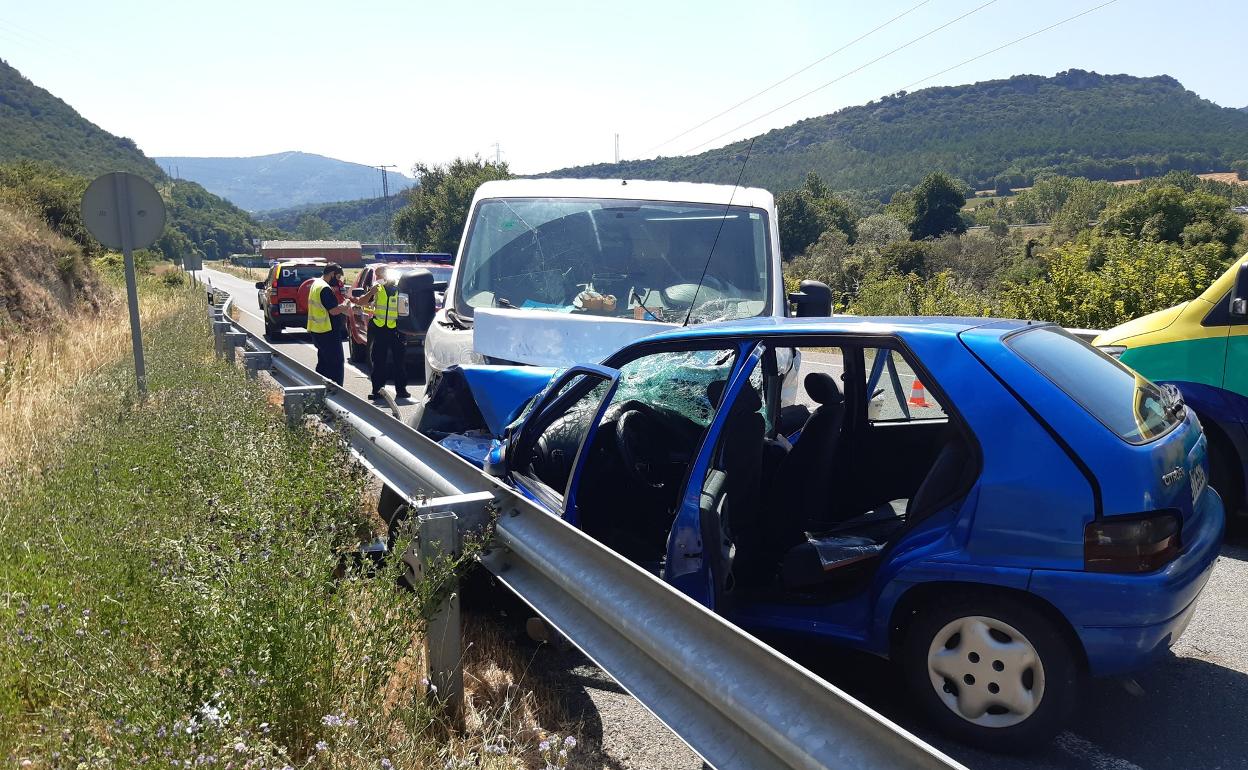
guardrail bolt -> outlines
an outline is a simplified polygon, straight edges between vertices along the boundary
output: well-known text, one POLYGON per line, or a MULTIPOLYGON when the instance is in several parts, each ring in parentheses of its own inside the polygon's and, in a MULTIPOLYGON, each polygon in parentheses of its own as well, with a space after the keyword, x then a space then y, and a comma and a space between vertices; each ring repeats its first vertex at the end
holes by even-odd
POLYGON ((247 379, 254 379, 258 377, 258 373, 262 370, 269 371, 272 367, 272 353, 268 351, 259 351, 245 350, 243 353, 243 366, 247 379))
MULTIPOLYGON (((463 695, 462 644, 458 579, 452 576, 449 585, 438 586, 438 590, 447 597, 427 624, 425 638, 430 683, 436 685, 438 697, 446 703, 449 717, 456 720, 460 718, 463 695)), ((458 518, 454 512, 445 511, 418 515, 417 520, 417 536, 412 545, 419 550, 419 577, 438 575, 438 561, 459 557, 461 546, 458 518)))

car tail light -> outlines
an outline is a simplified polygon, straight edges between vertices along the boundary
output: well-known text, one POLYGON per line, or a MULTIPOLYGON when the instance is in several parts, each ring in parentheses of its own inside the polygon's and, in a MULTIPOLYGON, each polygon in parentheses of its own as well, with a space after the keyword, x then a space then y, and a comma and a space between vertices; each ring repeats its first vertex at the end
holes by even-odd
POLYGON ((1085 569, 1092 572, 1137 573, 1149 572, 1159 569, 1177 556, 1181 547, 1181 518, 1175 511, 1160 511, 1136 516, 1111 517, 1089 522, 1085 528, 1085 569))

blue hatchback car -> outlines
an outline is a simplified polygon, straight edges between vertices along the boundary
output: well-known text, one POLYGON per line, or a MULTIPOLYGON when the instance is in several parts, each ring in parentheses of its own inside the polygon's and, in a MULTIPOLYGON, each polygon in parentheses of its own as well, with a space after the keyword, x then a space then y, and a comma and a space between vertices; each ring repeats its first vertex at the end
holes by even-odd
POLYGON ((756 319, 675 330, 629 345, 603 362, 560 371, 494 365, 449 371, 427 401, 418 428, 506 479, 533 500, 747 630, 820 638, 891 658, 901 666, 914 697, 940 729, 962 740, 993 749, 1018 749, 1051 737, 1077 700, 1082 677, 1126 674, 1156 661, 1183 632, 1217 556, 1224 528, 1222 503, 1207 483, 1206 438, 1177 391, 1153 384, 1055 325, 989 319, 840 317, 832 319, 756 319))

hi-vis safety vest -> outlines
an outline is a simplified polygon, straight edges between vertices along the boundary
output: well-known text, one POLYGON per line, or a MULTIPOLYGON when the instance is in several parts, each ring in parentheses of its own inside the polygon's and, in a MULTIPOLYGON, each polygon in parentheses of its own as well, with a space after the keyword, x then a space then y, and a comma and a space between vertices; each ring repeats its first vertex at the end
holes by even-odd
POLYGON ((393 291, 387 291, 386 284, 378 284, 372 309, 374 314, 373 321, 375 326, 396 329, 399 306, 399 294, 395 286, 393 291))
POLYGON ((314 333, 324 333, 332 330, 332 323, 328 311, 322 303, 322 291, 331 288, 328 283, 321 278, 316 278, 313 282, 308 295, 307 331, 314 333))

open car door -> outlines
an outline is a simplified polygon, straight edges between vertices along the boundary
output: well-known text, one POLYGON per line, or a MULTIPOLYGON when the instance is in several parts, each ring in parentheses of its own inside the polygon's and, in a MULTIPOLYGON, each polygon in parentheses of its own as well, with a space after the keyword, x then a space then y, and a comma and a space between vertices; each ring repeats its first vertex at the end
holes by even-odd
MULTIPOLYGON (((748 470, 750 453, 737 442, 752 442, 756 437, 760 454, 765 431, 764 416, 760 413, 761 401, 756 405, 749 399, 739 399, 743 390, 752 387, 750 381, 763 355, 764 344, 755 345, 724 389, 712 421, 689 474, 687 484, 669 536, 664 578, 682 592, 711 609, 719 611, 724 607, 724 596, 730 586, 734 548, 729 537, 731 505, 740 503, 740 476, 748 470), (740 425, 746 427, 747 436, 724 435, 727 428, 730 434, 740 425)), ((757 474, 759 468, 756 462, 752 471, 757 474)))
POLYGON ((562 515, 566 512, 565 503, 582 465, 584 449, 591 444, 605 410, 618 384, 619 371, 595 365, 576 365, 557 377, 539 398, 520 426, 517 434, 507 442, 505 454, 506 472, 522 490, 549 509, 562 515))

